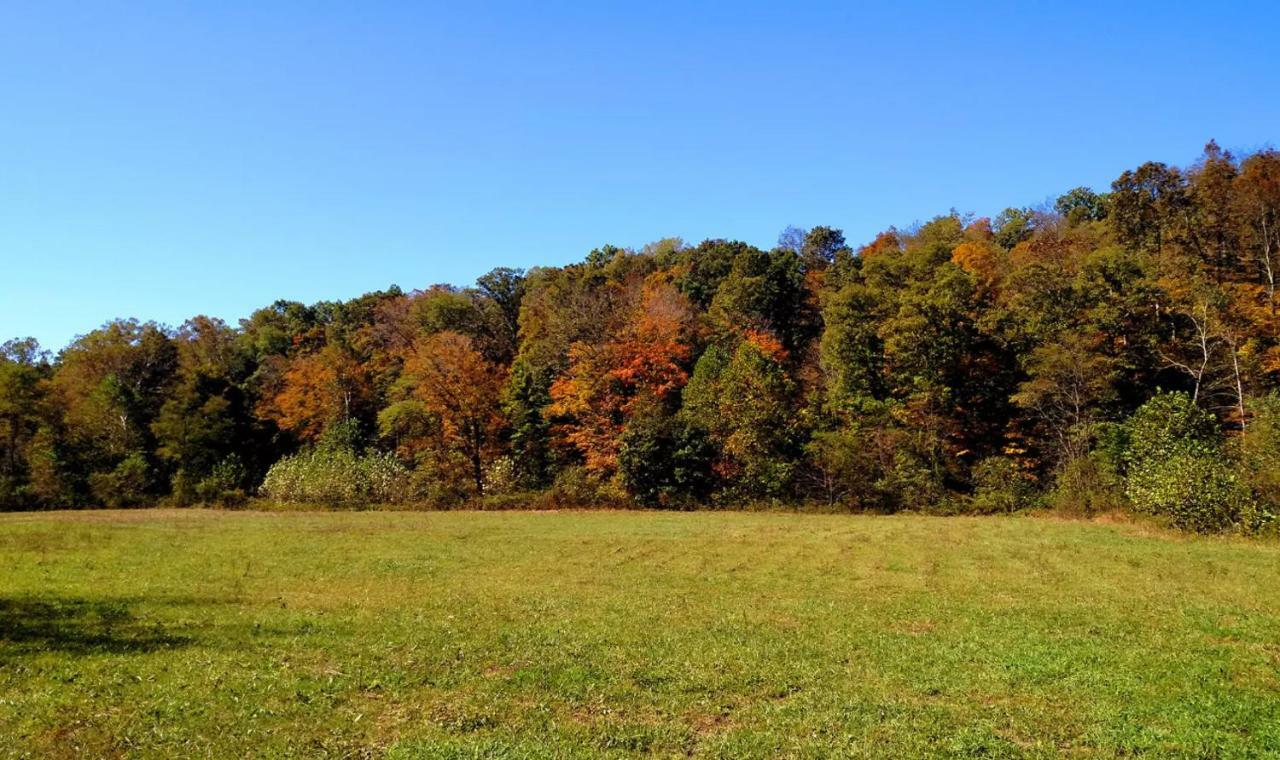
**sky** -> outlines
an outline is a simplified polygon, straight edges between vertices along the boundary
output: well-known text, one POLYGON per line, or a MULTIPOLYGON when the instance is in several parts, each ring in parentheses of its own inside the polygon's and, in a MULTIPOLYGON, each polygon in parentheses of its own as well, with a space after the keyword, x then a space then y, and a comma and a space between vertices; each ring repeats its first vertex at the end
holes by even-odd
POLYGON ((1148 160, 1190 164, 1210 137, 1238 153, 1273 145, 1280 137, 1280 4, 1272 3, 862 3, 610 3, 240 2, 0 0, 0 339, 32 335, 53 351, 115 317, 135 317, 175 325, 198 313, 235 321, 274 300, 340 300, 396 284, 407 290, 442 282, 465 285, 492 267, 569 264, 603 243, 635 247, 665 237, 738 239, 769 248, 786 226, 839 226, 856 245, 891 225, 904 226, 950 210, 991 216, 1008 206, 1038 205, 1077 185, 1105 189, 1120 172, 1148 160))

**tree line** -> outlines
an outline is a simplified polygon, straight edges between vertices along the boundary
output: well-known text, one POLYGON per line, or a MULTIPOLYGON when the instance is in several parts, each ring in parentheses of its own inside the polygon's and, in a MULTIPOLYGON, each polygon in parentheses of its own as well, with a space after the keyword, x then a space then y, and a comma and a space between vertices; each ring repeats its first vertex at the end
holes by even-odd
POLYGON ((1120 175, 1103 194, 1077 187, 1043 208, 1009 208, 991 220, 951 212, 854 247, 835 228, 787 229, 770 251, 732 240, 661 240, 637 250, 603 246, 568 267, 493 270, 468 288, 389 289, 341 302, 277 302, 232 325, 200 315, 175 328, 129 319, 107 323, 52 355, 30 339, 8 341, 0 352, 0 506, 11 509, 237 502, 256 493, 278 501, 341 502, 637 504, 664 507, 808 502, 862 510, 1008 511, 1042 503, 1082 511, 1132 507, 1198 530, 1256 530, 1272 522, 1280 499, 1280 323, 1275 286, 1280 260, 1280 153, 1269 149, 1237 157, 1212 143, 1185 169, 1151 161, 1120 175))

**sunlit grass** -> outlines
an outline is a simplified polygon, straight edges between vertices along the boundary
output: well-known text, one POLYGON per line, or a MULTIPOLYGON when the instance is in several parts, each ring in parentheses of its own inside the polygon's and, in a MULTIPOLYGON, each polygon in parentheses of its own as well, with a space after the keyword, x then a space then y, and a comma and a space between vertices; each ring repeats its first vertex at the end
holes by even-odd
POLYGON ((0 515, 0 737, 0 754, 16 756, 243 756, 544 757, 648 754, 728 757, 823 756, 1263 756, 1280 754, 1280 544, 1180 536, 1130 526, 1022 518, 865 517, 755 513, 255 513, 157 511, 0 515))

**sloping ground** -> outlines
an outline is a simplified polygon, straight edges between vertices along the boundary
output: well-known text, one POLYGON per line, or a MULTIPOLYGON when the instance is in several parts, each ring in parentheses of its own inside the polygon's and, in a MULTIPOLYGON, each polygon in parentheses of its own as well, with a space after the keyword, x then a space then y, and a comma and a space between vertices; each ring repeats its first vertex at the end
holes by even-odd
POLYGON ((1270 543, 1164 535, 1135 527, 1023 518, 868 517, 732 513, 249 513, 159 510, 0 515, 0 737, 0 756, 243 756, 544 757, 650 754, 724 757, 829 756, 1280 756, 1280 546, 1270 543))

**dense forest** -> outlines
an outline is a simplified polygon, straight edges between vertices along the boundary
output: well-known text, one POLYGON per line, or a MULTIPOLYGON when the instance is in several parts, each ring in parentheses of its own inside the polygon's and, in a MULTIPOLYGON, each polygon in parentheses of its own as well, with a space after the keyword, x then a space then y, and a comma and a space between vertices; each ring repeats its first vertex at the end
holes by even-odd
POLYGON ((342 302, 277 302, 232 325, 200 315, 175 328, 128 319, 107 323, 52 355, 30 340, 9 340, 0 351, 0 507, 10 509, 240 502, 251 496, 310 503, 407 503, 428 505, 629 504, 674 508, 781 503, 861 510, 1008 511, 1039 505, 1082 512, 1133 508, 1190 529, 1254 531, 1273 523, 1280 497, 1280 335, 1276 288, 1280 265, 1280 151, 1233 155, 1211 142, 1187 169, 1149 162, 1119 175, 1106 193, 1074 188, 1043 208, 1009 208, 991 220, 952 213, 851 246, 838 228, 786 229, 772 251, 721 238, 692 245, 668 238, 635 250, 604 246, 569 266, 491 271, 469 288, 388 289, 342 302))

